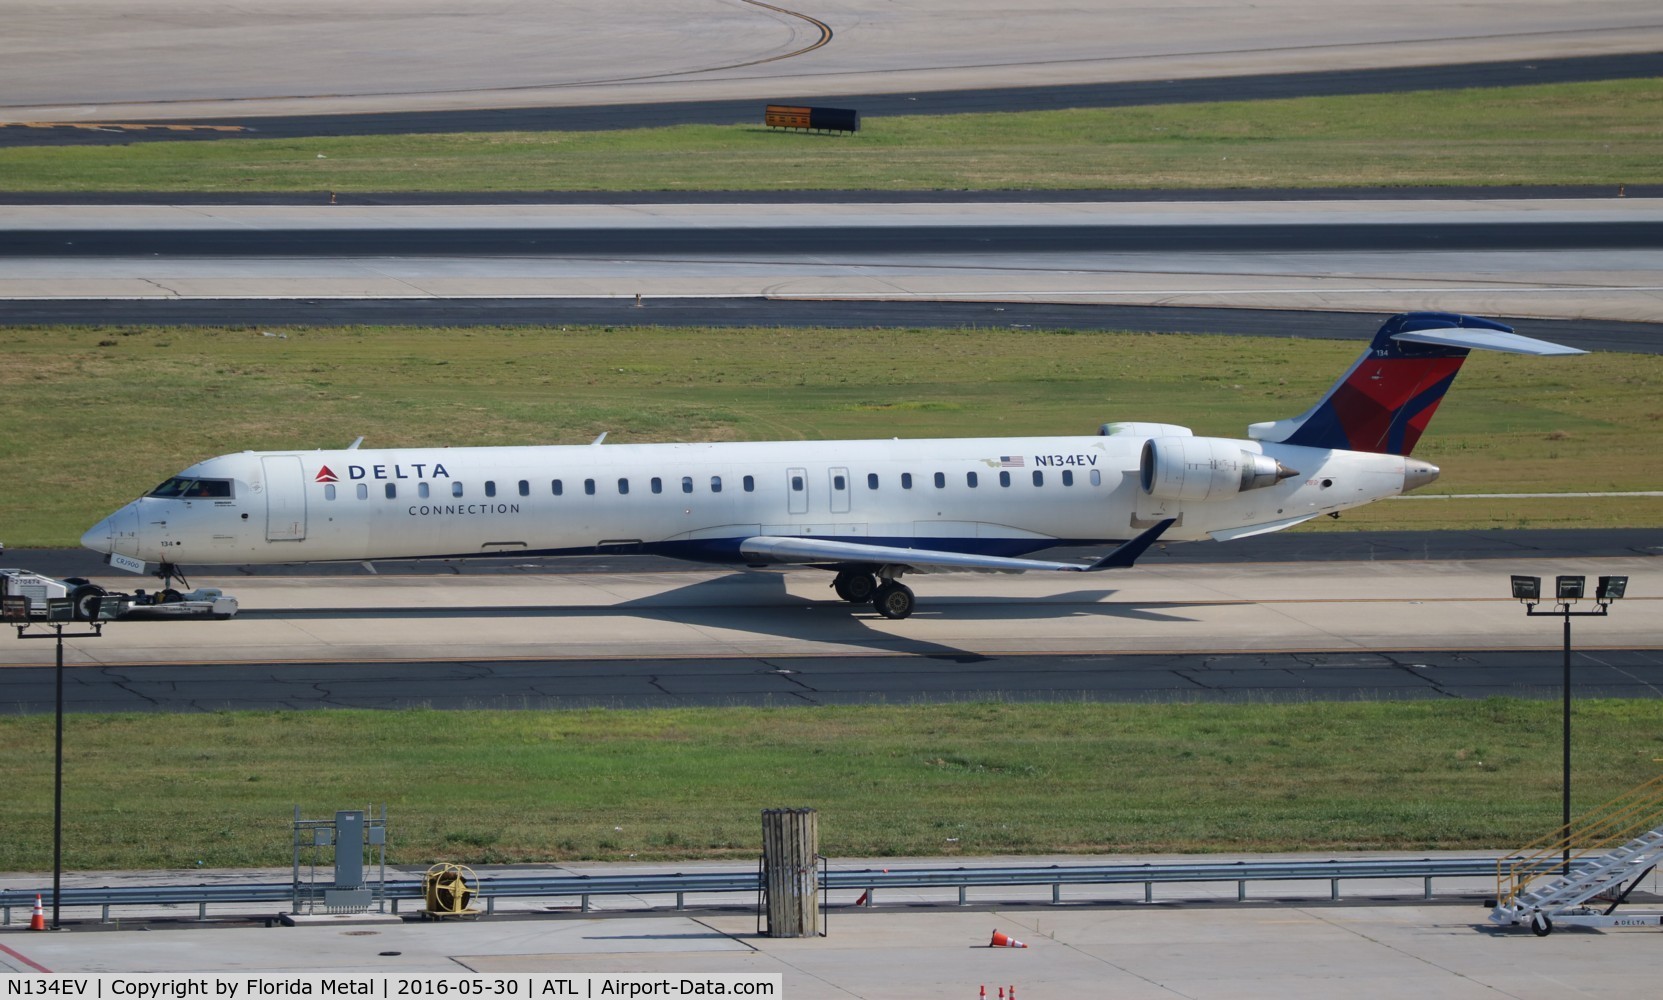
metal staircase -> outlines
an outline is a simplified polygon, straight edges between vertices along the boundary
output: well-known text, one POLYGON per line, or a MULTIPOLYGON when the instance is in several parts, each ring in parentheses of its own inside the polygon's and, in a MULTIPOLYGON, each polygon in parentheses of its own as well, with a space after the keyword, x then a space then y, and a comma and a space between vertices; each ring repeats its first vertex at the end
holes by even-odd
POLYGON ((1497 898, 1490 920, 1503 925, 1528 924, 1539 937, 1551 933, 1555 923, 1599 927, 1628 926, 1663 926, 1663 911, 1616 914, 1615 910, 1663 858, 1663 777, 1659 777, 1601 806, 1574 822, 1570 831, 1560 831, 1498 862, 1497 898))

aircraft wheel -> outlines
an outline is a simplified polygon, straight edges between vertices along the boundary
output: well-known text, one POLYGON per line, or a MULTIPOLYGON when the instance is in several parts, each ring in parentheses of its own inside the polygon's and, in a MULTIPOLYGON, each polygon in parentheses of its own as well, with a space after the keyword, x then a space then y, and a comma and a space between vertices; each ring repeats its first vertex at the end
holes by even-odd
POLYGON ((1533 933, 1539 937, 1545 937, 1551 934, 1553 930, 1553 924, 1551 919, 1540 913, 1537 913, 1532 916, 1530 926, 1533 933))
POLYGON ((853 604, 862 604, 870 602, 878 586, 876 580, 870 573, 852 572, 838 572, 832 587, 841 599, 853 604))
POLYGON ((183 600, 183 595, 178 591, 171 588, 166 588, 159 592, 155 595, 154 604, 174 603, 183 600))
POLYGON ((903 584, 895 581, 888 581, 877 588, 871 597, 875 609, 883 617, 894 620, 904 619, 912 614, 915 601, 913 591, 903 584))
POLYGON ((88 621, 96 619, 98 603, 107 593, 103 588, 93 584, 85 584, 75 588, 70 594, 75 620, 88 621))

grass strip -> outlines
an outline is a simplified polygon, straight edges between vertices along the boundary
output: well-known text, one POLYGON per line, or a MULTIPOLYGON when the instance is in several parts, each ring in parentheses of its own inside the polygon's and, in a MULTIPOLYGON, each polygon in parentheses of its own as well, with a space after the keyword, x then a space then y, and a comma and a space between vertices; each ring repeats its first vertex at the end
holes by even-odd
POLYGON ((1556 185, 1619 185, 1663 182, 1663 79, 1240 102, 944 116, 867 117, 855 136, 803 135, 751 125, 678 127, 605 132, 485 133, 223 141, 0 149, 0 190, 23 192, 144 191, 263 192, 463 191, 948 190, 1556 185))
MULTIPOLYGON (((825 854, 834 857, 1018 853, 1481 849, 1518 847, 1554 829, 1559 811, 1559 707, 1554 701, 1493 700, 1245 705, 1080 703, 676 710, 315 712, 71 715, 66 732, 65 857, 70 870, 286 865, 293 805, 309 817, 386 802, 393 862, 418 865, 444 860, 473 864, 594 859, 752 858, 758 851, 760 809, 785 806, 818 808, 825 854)), ((1585 701, 1576 704, 1576 809, 1590 808, 1654 776, 1663 747, 1663 705, 1656 701, 1585 701)), ((0 815, 0 871, 41 871, 50 864, 52 717, 0 717, 0 745, 7 747, 8 806, 0 815)))
MULTIPOLYGON (((1092 434, 1104 422, 1129 419, 1178 423, 1205 435, 1243 437, 1249 423, 1302 413, 1351 364, 1360 348, 1356 343, 1287 339, 992 329, 902 330, 573 327, 480 329, 390 328, 0 327, 0 394, 8 401, 0 452, 11 488, 0 492, 0 538, 13 547, 74 545, 88 525, 190 463, 231 451, 343 447, 362 434, 368 447, 586 443, 605 430, 609 441, 755 440, 1092 434)), ((1663 356, 1600 353, 1570 358, 1523 358, 1478 351, 1470 358, 1416 453, 1445 470, 1433 492, 1632 491, 1654 489, 1656 443, 1663 424, 1663 356)), ((1644 527, 1663 523, 1663 501, 1652 499, 1379 503, 1319 528, 1644 527)))

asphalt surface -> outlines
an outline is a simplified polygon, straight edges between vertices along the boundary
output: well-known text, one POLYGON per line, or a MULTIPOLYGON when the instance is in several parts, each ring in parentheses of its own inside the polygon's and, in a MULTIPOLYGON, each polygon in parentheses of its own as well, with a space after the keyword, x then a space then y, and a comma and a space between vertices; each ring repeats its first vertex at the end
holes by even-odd
MULTIPOLYGON (((1559 649, 1448 653, 1444 651, 1126 655, 980 656, 973 655, 614 660, 134 665, 66 668, 66 711, 81 713, 357 708, 526 709, 703 707, 939 703, 980 700, 1244 703, 1559 696, 1563 668, 1559 649)), ((1578 698, 1663 698, 1663 650, 1598 650, 1573 654, 1573 693, 1578 698)), ((54 670, 40 666, 0 670, 0 713, 47 714, 54 709, 54 670)))
MULTIPOLYGON (((1368 341, 1388 314, 1211 308, 1000 302, 781 300, 756 297, 714 298, 648 298, 639 307, 627 298, 560 298, 398 299, 23 299, 0 302, 0 326, 70 324, 113 325, 408 325, 446 327, 561 324, 752 327, 816 326, 830 328, 1017 328, 1136 331, 1257 336, 1288 336, 1357 341, 1368 341)), ((1522 334, 1589 350, 1655 354, 1663 350, 1663 325, 1596 320, 1552 320, 1495 316, 1522 334)))
POLYGON ((1270 252, 1514 251, 1663 249, 1663 222, 1546 222, 1483 223, 1207 225, 897 225, 752 227, 748 226, 605 228, 477 228, 162 230, 11 230, 0 233, 0 257, 97 257, 466 256, 470 257, 561 256, 651 258, 711 256, 782 255, 1053 254, 1183 252, 1235 253, 1270 252))
POLYGON ((767 100, 731 100, 568 107, 542 107, 294 116, 193 119, 192 124, 239 126, 247 131, 128 131, 0 125, 0 146, 129 144, 135 142, 508 131, 582 131, 698 124, 760 123, 766 103, 799 104, 852 108, 867 116, 1013 112, 1361 94, 1575 82, 1663 76, 1663 52, 1426 66, 1029 87, 919 91, 856 95, 821 94, 781 96, 767 100))

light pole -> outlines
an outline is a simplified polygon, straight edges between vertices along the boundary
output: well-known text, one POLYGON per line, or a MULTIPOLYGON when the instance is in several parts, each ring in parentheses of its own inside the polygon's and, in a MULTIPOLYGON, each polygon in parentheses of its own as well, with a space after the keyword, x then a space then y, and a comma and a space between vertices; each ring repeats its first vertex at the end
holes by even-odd
POLYGON ((111 616, 102 609, 103 599, 95 596, 88 607, 91 620, 80 622, 92 631, 65 633, 66 624, 76 620, 75 602, 69 598, 49 598, 42 605, 21 597, 6 597, 0 615, 6 623, 15 627, 19 639, 56 639, 56 661, 55 684, 56 694, 53 841, 53 894, 51 930, 60 930, 63 760, 64 718, 64 678, 63 639, 68 638, 91 638, 101 636, 104 619, 111 616), (36 628, 50 630, 45 632, 31 631, 36 628))
POLYGON ((1541 601, 1541 577, 1513 575, 1511 579, 1513 597, 1524 603, 1530 616, 1563 616, 1562 735, 1562 814, 1563 868, 1567 875, 1570 869, 1571 837, 1571 618, 1577 616, 1606 616, 1613 601, 1623 598, 1628 578, 1624 576, 1599 576, 1595 596, 1597 611, 1572 611, 1570 607, 1584 597, 1586 577, 1562 575, 1555 577, 1555 603, 1557 610, 1537 612, 1536 607, 1541 601))

